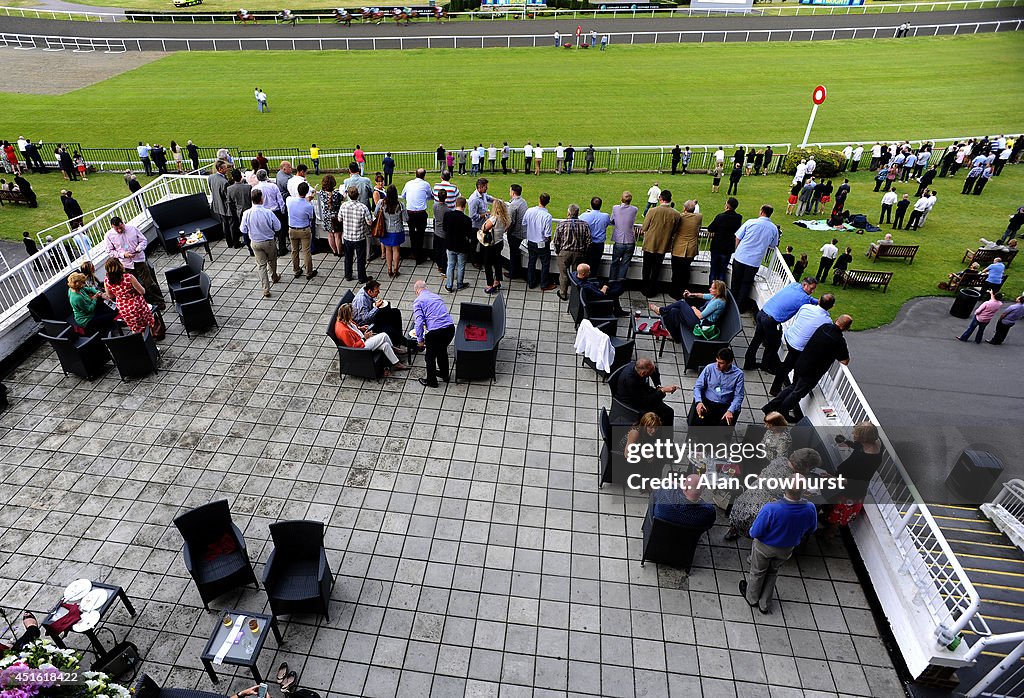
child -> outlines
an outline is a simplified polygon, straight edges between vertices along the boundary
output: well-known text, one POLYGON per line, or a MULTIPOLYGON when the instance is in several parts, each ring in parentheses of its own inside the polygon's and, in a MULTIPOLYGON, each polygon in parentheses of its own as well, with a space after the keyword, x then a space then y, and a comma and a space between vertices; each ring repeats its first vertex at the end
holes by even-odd
POLYGON ((807 254, 801 254, 799 259, 793 269, 793 277, 796 279, 801 279, 808 264, 808 258, 807 254))
POLYGON ((74 158, 74 162, 77 170, 81 178, 86 181, 88 179, 86 175, 87 167, 83 157, 80 153, 76 151, 74 158))
POLYGON ((723 167, 722 163, 718 163, 713 171, 713 178, 712 193, 718 193, 723 172, 723 167))
POLYGON ((787 204, 786 215, 793 215, 797 206, 799 194, 802 187, 802 183, 794 183, 791 188, 790 195, 787 204))

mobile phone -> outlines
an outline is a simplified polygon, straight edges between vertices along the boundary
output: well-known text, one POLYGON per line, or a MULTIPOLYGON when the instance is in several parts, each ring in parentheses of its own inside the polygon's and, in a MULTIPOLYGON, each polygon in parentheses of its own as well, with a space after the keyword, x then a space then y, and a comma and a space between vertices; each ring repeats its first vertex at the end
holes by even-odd
POLYGON ((268 685, 265 683, 261 683, 258 687, 258 695, 257 693, 258 698, 266 698, 268 690, 268 685))

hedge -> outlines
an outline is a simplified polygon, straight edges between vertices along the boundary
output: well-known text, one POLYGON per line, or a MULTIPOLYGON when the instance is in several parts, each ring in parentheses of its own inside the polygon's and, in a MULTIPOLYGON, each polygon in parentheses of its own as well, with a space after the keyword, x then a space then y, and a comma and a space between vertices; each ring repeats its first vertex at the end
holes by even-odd
POLYGON ((808 159, 813 156, 816 163, 815 175, 819 177, 834 177, 840 174, 845 166, 846 160, 842 152, 818 147, 811 148, 800 148, 792 150, 785 156, 783 171, 788 174, 794 174, 801 159, 808 159))

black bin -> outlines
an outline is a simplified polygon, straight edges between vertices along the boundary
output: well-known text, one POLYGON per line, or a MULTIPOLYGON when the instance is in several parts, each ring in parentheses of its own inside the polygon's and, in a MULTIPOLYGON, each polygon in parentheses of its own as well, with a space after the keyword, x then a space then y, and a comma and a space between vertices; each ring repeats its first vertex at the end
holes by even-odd
POLYGON ((969 319, 975 306, 980 300, 982 295, 980 290, 973 288, 962 288, 958 290, 957 295, 949 311, 949 315, 963 319, 969 319))
POLYGON ((1003 471, 1003 465, 1000 460, 989 452, 966 449, 962 452, 946 480, 946 485, 957 492, 967 501, 973 504, 980 504, 987 501, 986 497, 993 484, 998 480, 1003 471))

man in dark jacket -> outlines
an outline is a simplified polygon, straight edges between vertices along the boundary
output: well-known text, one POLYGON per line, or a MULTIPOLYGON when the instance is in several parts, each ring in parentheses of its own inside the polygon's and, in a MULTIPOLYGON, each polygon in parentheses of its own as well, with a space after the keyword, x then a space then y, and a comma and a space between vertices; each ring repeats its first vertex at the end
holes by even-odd
POLYGON ((245 246, 249 249, 250 256, 254 255, 248 237, 243 235, 240 229, 242 214, 252 206, 251 194, 252 188, 249 184, 243 181, 241 172, 237 168, 232 170, 231 175, 232 183, 226 188, 226 196, 231 219, 228 235, 228 246, 234 248, 245 246))
POLYGON ((660 374, 654 362, 650 359, 643 358, 629 364, 618 372, 610 387, 613 397, 628 406, 635 409, 641 413, 654 412, 661 420, 663 426, 671 426, 674 422, 674 410, 663 402, 666 395, 674 393, 679 389, 679 385, 661 386, 660 374))
POLYGON ((73 193, 69 190, 61 190, 61 200, 63 208, 68 219, 71 223, 72 228, 76 228, 80 226, 82 222, 82 218, 84 214, 79 202, 73 198, 73 193))
POLYGON ((742 217, 736 210, 738 206, 738 200, 733 197, 729 197, 726 202, 724 211, 716 216, 708 226, 708 230, 711 235, 710 248, 710 281, 719 280, 725 281, 729 262, 736 245, 735 234, 742 224, 742 217))
POLYGON ((919 187, 915 196, 920 197, 925 189, 929 188, 938 173, 935 165, 932 165, 930 169, 923 174, 919 181, 919 187))
POLYGON ((215 218, 220 222, 224 238, 230 240, 231 217, 226 194, 228 183, 227 175, 228 169, 228 162, 219 159, 215 165, 215 171, 207 177, 211 195, 211 209, 215 218))
POLYGON ((194 171, 199 169, 199 154, 198 149, 191 140, 189 139, 185 148, 192 163, 194 171))
POLYGON ((477 243, 471 219, 465 212, 467 201, 465 197, 459 196, 456 200, 455 209, 446 213, 442 222, 447 248, 447 266, 445 286, 448 292, 453 293, 469 286, 464 281, 465 268, 468 255, 477 243))
POLYGON ((800 400, 810 393, 836 360, 847 366, 850 360, 848 347, 843 333, 852 326, 852 316, 843 314, 831 324, 822 325, 812 334, 794 367, 794 383, 781 391, 778 396, 769 401, 762 409, 766 414, 776 411, 781 413, 792 423, 799 420, 791 413, 799 404, 800 400))
POLYGON ((22 196, 24 196, 27 200, 30 208, 36 208, 38 205, 36 192, 35 194, 30 183, 21 175, 18 174, 14 176, 13 181, 18 188, 22 196))

